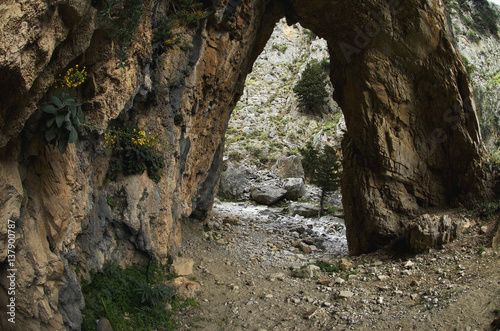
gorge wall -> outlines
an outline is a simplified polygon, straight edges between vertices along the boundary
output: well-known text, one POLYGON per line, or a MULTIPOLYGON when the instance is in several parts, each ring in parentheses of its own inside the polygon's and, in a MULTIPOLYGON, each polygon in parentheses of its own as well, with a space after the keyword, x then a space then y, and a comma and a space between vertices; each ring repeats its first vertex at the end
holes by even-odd
POLYGON ((445 207, 479 197, 483 191, 482 149, 478 125, 465 68, 456 52, 446 29, 445 11, 438 0, 381 1, 369 0, 358 3, 318 0, 217 0, 203 2, 206 13, 195 23, 173 25, 177 43, 162 54, 153 45, 161 18, 180 13, 177 1, 137 1, 144 6, 124 63, 123 46, 109 38, 110 19, 117 21, 103 1, 49 0, 21 1, 7 0, 0 5, 0 102, 0 237, 3 243, 0 249, 0 323, 3 330, 79 330, 83 302, 79 281, 91 270, 101 270, 106 260, 125 265, 153 258, 165 261, 180 246, 181 220, 191 216, 203 218, 211 207, 220 174, 227 121, 242 92, 245 78, 280 18, 285 16, 290 24, 298 22, 329 42, 334 97, 344 114, 348 131, 343 141, 344 171, 342 190, 350 252, 358 254, 380 248, 401 235, 405 222, 429 207, 445 207), (41 106, 50 99, 56 77, 77 64, 86 66, 88 77, 78 90, 84 114, 89 117, 89 125, 82 130, 79 147, 71 143, 63 155, 57 147, 44 143, 41 127, 43 116, 41 106), (146 173, 109 179, 107 175, 111 156, 103 137, 104 129, 129 123, 144 127, 165 142, 166 165, 158 182, 151 180, 146 173), (8 323, 4 310, 9 299, 9 220, 15 222, 16 324, 8 323))

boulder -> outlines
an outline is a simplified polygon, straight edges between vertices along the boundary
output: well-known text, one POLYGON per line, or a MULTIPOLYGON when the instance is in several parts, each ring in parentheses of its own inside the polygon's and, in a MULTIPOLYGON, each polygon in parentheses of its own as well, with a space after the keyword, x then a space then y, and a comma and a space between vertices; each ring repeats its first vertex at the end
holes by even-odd
POLYGON ((249 169, 245 166, 237 166, 232 163, 228 163, 227 169, 222 173, 219 186, 219 193, 223 195, 228 196, 232 198, 240 198, 250 186, 250 178, 257 176, 249 169))
POLYGON ((192 274, 194 262, 192 258, 189 258, 175 257, 171 266, 170 267, 170 273, 175 274, 179 276, 183 276, 192 274))
POLYGON ((278 160, 271 170, 282 178, 304 178, 304 172, 301 161, 300 157, 295 155, 291 155, 291 156, 284 158, 278 160))
POLYGON ((175 293, 182 296, 186 298, 195 298, 198 293, 201 292, 201 285, 197 282, 189 280, 184 277, 179 277, 165 283, 167 287, 175 291, 175 293))
POLYGON ((283 184, 283 188, 287 191, 285 196, 287 199, 296 201, 300 198, 305 195, 306 191, 305 183, 304 182, 303 178, 288 178, 284 180, 283 184))
POLYGON ((105 318, 102 318, 98 321, 96 330, 99 331, 113 331, 112 325, 111 324, 109 320, 105 318))
POLYGON ((284 197, 287 192, 285 189, 277 187, 271 186, 263 186, 261 187, 256 187, 251 190, 251 198, 257 202, 266 205, 270 205, 280 200, 284 197))
POLYGON ((454 220, 448 215, 444 215, 442 216, 425 214, 411 221, 407 226, 405 233, 406 242, 411 251, 417 253, 424 252, 431 248, 439 249, 444 245, 458 238, 466 227, 465 223, 461 220, 454 220))
POLYGON ((308 203, 292 203, 289 208, 289 212, 291 216, 300 215, 298 216, 309 217, 317 217, 319 213, 319 209, 320 209, 318 205, 316 205, 308 203))

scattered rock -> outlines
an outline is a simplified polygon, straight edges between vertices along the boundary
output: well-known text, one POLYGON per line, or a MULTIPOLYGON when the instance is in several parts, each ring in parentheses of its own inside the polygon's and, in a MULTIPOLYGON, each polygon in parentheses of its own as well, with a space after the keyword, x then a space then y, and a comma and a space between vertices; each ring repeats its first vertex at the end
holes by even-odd
POLYGON ((390 279, 390 277, 386 275, 379 275, 378 274, 377 279, 381 281, 386 281, 390 279))
POLYGON ((413 262, 409 260, 410 261, 407 261, 404 265, 405 268, 409 269, 413 268, 414 264, 413 262))
POLYGON ((223 220, 223 224, 227 224, 236 225, 238 224, 238 219, 235 217, 230 216, 226 216, 223 220))
POLYGON ((303 243, 300 243, 299 249, 305 254, 310 254, 312 251, 312 247, 303 243))
POLYGON ((171 266, 170 267, 170 273, 175 274, 179 276, 184 276, 192 274, 194 262, 192 258, 175 257, 171 266))
POLYGON ((406 229, 406 240, 409 248, 414 252, 424 252, 431 248, 439 249, 444 245, 454 240, 462 233, 464 226, 461 220, 454 220, 448 215, 441 216, 425 214, 410 222, 406 229))
POLYGON ((113 331, 113 329, 109 320, 105 318, 102 318, 98 321, 96 330, 99 331, 113 331))
POLYGON ((285 199, 286 198, 290 200, 296 201, 306 194, 306 189, 305 184, 303 178, 288 178, 283 181, 283 187, 286 191, 285 199))
POLYGON ((174 290, 178 294, 184 297, 188 298, 192 298, 196 297, 199 292, 201 292, 201 285, 198 283, 190 280, 184 277, 179 277, 165 283, 166 286, 174 290))
POLYGON ((292 270, 292 276, 299 278, 312 278, 316 275, 314 274, 320 270, 320 268, 318 266, 314 265, 308 265, 307 267, 303 268, 296 269, 292 270))
POLYGON ((303 318, 308 320, 313 318, 323 309, 321 308, 316 307, 309 310, 305 313, 304 312, 303 318))
POLYGON ((267 205, 271 205, 275 203, 283 198, 287 192, 286 190, 278 187, 268 186, 264 186, 260 187, 256 187, 251 190, 251 198, 257 202, 263 204, 267 205))
POLYGON ((293 216, 298 215, 304 217, 317 217, 319 213, 319 206, 317 205, 312 204, 308 203, 292 203, 289 208, 290 215, 293 216))
POLYGON ((352 268, 353 264, 349 261, 347 259, 343 258, 342 260, 341 258, 340 267, 346 268, 344 269, 346 270, 350 270, 348 269, 352 268))
POLYGON ((272 274, 268 277, 269 281, 277 281, 275 280, 283 281, 285 278, 286 277, 285 274, 281 273, 275 273, 273 274, 272 274))
POLYGON ((341 290, 343 291, 340 291, 338 296, 341 298, 350 298, 354 296, 354 293, 350 291, 345 290, 341 290))
POLYGON ((291 155, 291 156, 284 158, 278 160, 271 170, 282 178, 304 178, 304 171, 302 165, 301 158, 295 155, 291 155))
POLYGON ((345 283, 346 282, 343 278, 339 277, 337 277, 336 279, 335 277, 334 284, 340 284, 340 285, 345 283))

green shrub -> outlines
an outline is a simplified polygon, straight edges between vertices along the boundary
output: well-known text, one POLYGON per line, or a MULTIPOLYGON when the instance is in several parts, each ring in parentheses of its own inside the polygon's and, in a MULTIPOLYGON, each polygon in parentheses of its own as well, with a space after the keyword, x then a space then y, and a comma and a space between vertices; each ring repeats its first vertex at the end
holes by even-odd
POLYGON ((462 61, 466 69, 467 73, 470 79, 471 74, 475 71, 476 67, 470 64, 468 59, 463 55, 461 55, 462 61))
POLYGON ((114 329, 122 331, 153 330, 176 330, 178 326, 174 312, 166 309, 166 304, 170 303, 175 310, 180 304, 174 293, 158 280, 164 279, 163 268, 157 264, 153 265, 150 271, 152 282, 148 283, 146 273, 147 269, 140 266, 133 266, 123 270, 118 264, 107 264, 102 273, 91 272, 91 283, 82 282, 82 290, 85 301, 85 308, 83 312, 83 318, 82 330, 96 330, 96 320, 105 317, 109 319, 114 329))
POLYGON ((152 41, 152 46, 158 56, 169 50, 180 43, 180 39, 178 35, 174 34, 173 30, 175 27, 175 23, 168 17, 163 17, 159 19, 154 28, 154 33, 152 41))
POLYGON ((113 148, 113 154, 108 171, 107 177, 111 179, 115 179, 117 174, 121 171, 125 175, 138 174, 147 171, 148 175, 153 181, 158 182, 161 178, 160 170, 166 166, 165 160, 162 154, 161 148, 161 142, 157 136, 152 136, 150 132, 146 133, 145 129, 132 126, 127 126, 123 131, 112 130, 110 135, 105 134, 106 141, 109 147, 113 148))
POLYGON ((476 0, 472 1, 472 3, 466 0, 457 0, 462 12, 470 13, 471 17, 470 19, 462 13, 461 14, 462 19, 469 29, 473 29, 474 31, 484 35, 490 34, 497 37, 498 29, 498 14, 487 0, 476 0))
POLYGON ((55 145, 57 141, 60 153, 65 153, 68 143, 73 143, 78 144, 78 133, 80 130, 81 126, 87 122, 88 118, 84 116, 80 104, 77 99, 76 92, 72 89, 65 89, 60 92, 55 92, 51 97, 51 102, 42 106, 43 112, 46 114, 45 119, 45 130, 44 137, 47 142, 55 145))
POLYGON ((266 155, 260 155, 258 159, 259 159, 260 164, 267 164, 269 161, 270 160, 268 156, 266 155))
POLYGON ((279 46, 275 44, 273 46, 272 44, 272 49, 274 49, 282 53, 285 53, 287 49, 287 47, 288 46, 284 45, 279 46))
POLYGON ((340 267, 334 264, 328 262, 322 261, 316 261, 315 264, 317 266, 323 271, 329 273, 338 273, 341 271, 345 271, 345 267, 341 266, 340 267))
POLYGON ((118 52, 119 64, 123 67, 128 65, 128 50, 132 43, 136 41, 135 33, 140 24, 144 9, 144 0, 106 0, 104 8, 100 12, 102 17, 103 17, 110 21, 110 25, 108 29, 108 35, 118 46, 118 52))
POLYGON ((241 161, 243 158, 243 156, 236 150, 231 150, 229 153, 228 157, 230 161, 237 162, 241 161))
POLYGON ((179 34, 173 32, 180 26, 184 26, 197 27, 202 20, 209 16, 212 12, 203 8, 203 3, 195 0, 177 0, 171 2, 167 16, 160 18, 155 24, 153 28, 154 34, 152 41, 153 48, 156 54, 160 55, 172 49, 181 42, 179 34))
POLYGON ((246 147, 247 150, 251 156, 259 158, 261 156, 262 152, 262 148, 258 146, 257 146, 250 145, 246 147))

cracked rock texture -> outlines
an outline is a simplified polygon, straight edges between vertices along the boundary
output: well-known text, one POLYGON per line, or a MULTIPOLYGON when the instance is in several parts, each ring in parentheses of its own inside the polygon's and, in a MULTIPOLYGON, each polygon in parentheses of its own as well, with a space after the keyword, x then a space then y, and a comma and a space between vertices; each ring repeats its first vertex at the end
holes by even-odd
POLYGON ((348 132, 342 143, 344 159, 343 200, 350 253, 358 254, 376 249, 403 235, 404 223, 432 206, 444 207, 479 196, 482 188, 481 142, 468 78, 446 30, 444 11, 437 0, 395 2, 368 0, 361 3, 322 0, 256 1, 212 0, 212 14, 197 26, 179 27, 181 46, 160 56, 154 53, 151 45, 153 24, 168 13, 169 1, 144 1, 145 9, 133 44, 128 50, 128 65, 123 68, 117 64, 118 46, 107 37, 107 24, 91 0, 39 0, 21 1, 7 0, 0 3, 0 128, 0 234, 3 244, 0 250, 0 309, 5 309, 7 300, 7 224, 9 219, 16 223, 16 325, 7 323, 4 311, 0 316, 2 330, 79 330, 81 300, 67 298, 72 293, 79 293, 77 281, 87 277, 90 269, 99 270, 108 259, 125 265, 152 257, 164 261, 180 246, 180 219, 191 216, 204 217, 211 208, 221 170, 224 147, 224 132, 231 113, 243 90, 245 78, 280 18, 286 16, 289 23, 299 22, 327 41, 331 58, 331 76, 335 99, 344 113, 348 132), (76 64, 85 65, 89 74, 79 93, 89 124, 105 128, 114 123, 144 125, 170 146, 164 153, 168 163, 159 182, 154 184, 145 174, 118 178, 109 184, 105 179, 109 160, 100 129, 85 128, 78 148, 71 144, 65 154, 43 143, 40 131, 41 105, 48 100, 55 77, 76 64))

